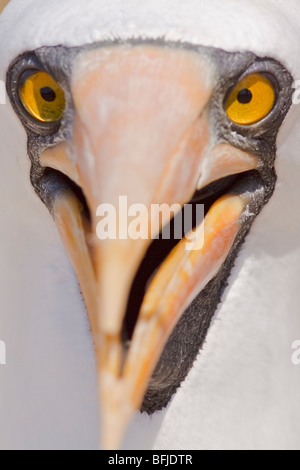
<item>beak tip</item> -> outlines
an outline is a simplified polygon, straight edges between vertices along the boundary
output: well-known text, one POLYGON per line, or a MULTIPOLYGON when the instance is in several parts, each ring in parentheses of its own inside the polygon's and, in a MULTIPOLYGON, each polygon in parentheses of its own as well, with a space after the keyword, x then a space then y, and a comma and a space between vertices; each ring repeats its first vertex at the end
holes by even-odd
POLYGON ((110 451, 117 450, 121 450, 127 428, 128 429, 132 416, 130 412, 130 416, 127 414, 119 412, 121 410, 115 409, 110 411, 110 413, 106 413, 101 416, 101 435, 100 446, 102 450, 110 451))
POLYGON ((136 411, 132 402, 130 391, 130 384, 123 379, 116 377, 116 373, 109 372, 100 369, 98 373, 99 381, 99 387, 100 395, 99 399, 100 403, 100 421, 101 425, 100 434, 100 446, 102 450, 121 450, 126 432, 136 411))

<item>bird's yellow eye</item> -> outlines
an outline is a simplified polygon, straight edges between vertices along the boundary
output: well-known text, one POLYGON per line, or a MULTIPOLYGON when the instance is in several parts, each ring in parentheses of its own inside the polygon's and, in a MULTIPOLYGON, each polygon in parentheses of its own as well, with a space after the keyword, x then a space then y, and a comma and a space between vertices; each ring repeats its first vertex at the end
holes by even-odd
POLYGON ((58 121, 62 118, 65 108, 65 96, 61 87, 54 79, 54 78, 45 72, 41 71, 26 71, 22 78, 19 87, 19 95, 22 103, 26 110, 36 119, 42 122, 53 123, 58 121))
POLYGON ((276 98, 276 93, 273 83, 264 75, 256 73, 245 77, 234 87, 226 101, 226 109, 228 117, 236 124, 247 126, 255 124, 265 118, 272 110, 275 104, 276 98))

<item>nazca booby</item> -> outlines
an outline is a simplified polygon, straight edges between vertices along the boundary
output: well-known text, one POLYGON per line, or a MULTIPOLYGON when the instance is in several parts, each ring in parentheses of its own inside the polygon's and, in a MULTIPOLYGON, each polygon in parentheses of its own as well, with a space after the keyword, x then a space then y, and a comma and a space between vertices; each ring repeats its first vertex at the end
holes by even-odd
MULTIPOLYGON (((1 196, 3 203, 1 238, 1 334, 7 343, 8 365, 1 372, 1 444, 4 448, 95 447, 97 439, 97 398, 91 338, 78 285, 49 215, 33 191, 33 187, 53 215, 81 282, 97 350, 101 400, 107 447, 118 446, 117 428, 129 420, 133 408, 141 405, 144 388, 157 359, 149 354, 150 346, 162 347, 164 340, 152 339, 148 345, 141 318, 139 345, 134 339, 122 375, 135 376, 131 381, 119 384, 120 358, 118 337, 133 279, 147 244, 107 243, 104 251, 97 241, 95 266, 104 265, 107 271, 97 271, 94 296, 81 262, 91 259, 86 244, 70 250, 70 232, 76 233, 70 213, 79 216, 74 193, 90 213, 94 230, 96 204, 113 201, 121 194, 127 194, 132 202, 189 202, 195 191, 221 179, 222 185, 208 186, 214 202, 207 224, 213 230, 221 253, 214 256, 205 244, 202 258, 209 261, 207 271, 188 274, 194 296, 201 295, 179 322, 149 386, 142 408, 151 413, 167 405, 179 385, 184 382, 165 414, 157 413, 149 422, 147 416, 138 416, 130 429, 125 447, 137 446, 136 436, 143 434, 142 446, 150 446, 153 439, 155 448, 291 448, 299 446, 299 409, 297 395, 300 383, 300 372, 291 364, 291 345, 300 330, 298 282, 300 265, 298 197, 298 146, 299 106, 291 106, 293 81, 299 74, 299 2, 265 1, 238 2, 234 0, 186 1, 104 1, 12 0, 0 17, 0 79, 6 82, 11 104, 0 108, 1 196), (53 105, 42 109, 32 90, 39 85, 42 99, 53 105), (202 344, 202 352, 187 379, 183 382, 202 344), (116 403, 124 416, 124 422, 114 415, 116 403), (241 242, 261 208, 242 249, 241 242), (132 262, 121 261, 127 249, 132 262), (30 184, 28 151, 32 163, 30 184), (236 179, 222 179, 240 173, 236 179), (272 169, 276 154, 276 174, 272 169), (215 219, 224 221, 217 228, 215 219)), ((165 261, 165 278, 156 277, 148 292, 154 307, 140 316, 154 318, 158 308, 167 313, 167 336, 181 311, 168 310, 172 298, 158 303, 162 281, 168 282, 176 253, 165 261)), ((182 310, 191 300, 175 270, 175 284, 182 310)), ((196 193, 200 201, 207 200, 203 191, 196 193)))

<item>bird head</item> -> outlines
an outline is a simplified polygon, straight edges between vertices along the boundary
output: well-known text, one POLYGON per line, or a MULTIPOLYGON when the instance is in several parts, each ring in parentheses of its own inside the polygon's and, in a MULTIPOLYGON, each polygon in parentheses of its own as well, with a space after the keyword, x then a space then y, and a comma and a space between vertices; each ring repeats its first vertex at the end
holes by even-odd
POLYGON ((76 272, 88 315, 96 354, 101 416, 104 432, 103 446, 110 449, 118 447, 124 431, 137 409, 152 413, 165 407, 189 372, 202 346, 225 289, 232 268, 254 221, 273 197, 277 176, 278 134, 286 120, 292 104, 293 84, 298 68, 295 58, 300 45, 286 25, 293 17, 286 16, 279 31, 275 19, 286 13, 282 2, 266 1, 263 7, 256 2, 218 1, 159 2, 117 1, 70 1, 12 0, 2 16, 1 33, 1 78, 5 80, 10 102, 9 111, 18 117, 26 132, 19 143, 18 156, 30 160, 30 186, 50 212, 76 272), (188 207, 204 207, 204 220, 192 217, 184 237, 164 239, 161 234, 187 215, 188 207), (116 237, 108 237, 105 224, 98 221, 114 207, 116 237), (140 236, 131 236, 132 219, 124 217, 128 209, 140 236), (172 211, 152 210, 163 205, 172 211), (274 19, 267 14, 272 8, 274 19), (287 33, 288 41, 280 40, 287 33))

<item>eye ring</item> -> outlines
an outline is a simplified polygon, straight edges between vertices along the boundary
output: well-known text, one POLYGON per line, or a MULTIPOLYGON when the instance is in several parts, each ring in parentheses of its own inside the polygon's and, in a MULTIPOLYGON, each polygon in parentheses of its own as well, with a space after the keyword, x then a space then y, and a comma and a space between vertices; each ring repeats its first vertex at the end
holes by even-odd
POLYGON ((66 106, 66 101, 64 91, 58 82, 48 73, 42 70, 29 69, 29 70, 24 71, 20 78, 18 86, 18 93, 20 102, 28 114, 37 121, 41 123, 57 123, 62 119, 66 106))
POLYGON ((254 72, 242 77, 238 83, 234 87, 229 90, 225 100, 225 108, 227 115, 231 121, 240 126, 252 126, 264 120, 272 111, 276 105, 277 99, 276 85, 269 75, 259 72, 254 72))

